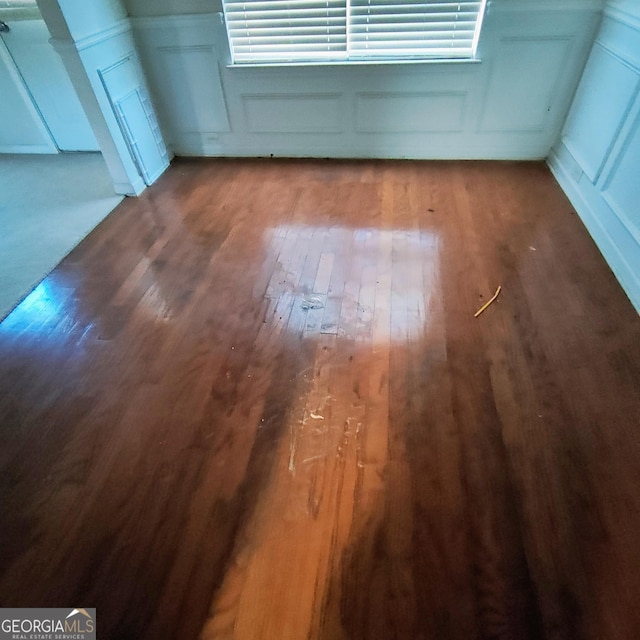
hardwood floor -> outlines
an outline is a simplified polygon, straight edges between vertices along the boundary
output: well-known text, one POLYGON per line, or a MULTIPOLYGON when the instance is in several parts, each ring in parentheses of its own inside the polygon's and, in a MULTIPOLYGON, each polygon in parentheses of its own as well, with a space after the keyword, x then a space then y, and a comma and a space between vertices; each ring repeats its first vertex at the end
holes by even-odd
POLYGON ((640 628, 640 321, 544 164, 238 160, 180 160, 140 198, 125 200, 0 326, 0 607, 97 607, 98 638, 120 640, 193 639, 551 639, 638 640, 640 628), (473 315, 500 285, 500 297, 477 318, 473 315))

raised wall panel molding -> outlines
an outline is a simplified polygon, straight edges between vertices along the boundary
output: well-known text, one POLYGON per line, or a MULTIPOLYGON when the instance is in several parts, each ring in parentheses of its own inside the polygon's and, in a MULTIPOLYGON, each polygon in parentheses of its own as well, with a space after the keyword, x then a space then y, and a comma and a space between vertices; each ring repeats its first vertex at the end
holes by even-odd
POLYGON ((600 46, 608 50, 614 56, 637 70, 640 70, 640 47, 638 47, 638 42, 640 38, 640 30, 625 23, 616 20, 606 16, 599 34, 596 41, 600 46))
POLYGON ((640 100, 636 91, 636 100, 633 113, 629 115, 627 126, 620 136, 620 140, 612 154, 612 160, 601 190, 604 199, 640 246, 640 182, 639 178, 640 174, 640 100))
POLYGON ((116 60, 105 66, 98 69, 98 74, 105 90, 112 100, 117 100, 122 95, 128 95, 132 88, 136 87, 140 84, 140 80, 136 63, 134 51, 129 51, 116 60))
POLYGON ((164 45, 156 47, 157 57, 152 62, 151 76, 156 78, 155 87, 163 119, 168 124, 172 143, 183 133, 196 130, 205 131, 226 132, 230 131, 230 125, 215 48, 213 45, 190 45, 182 46, 164 45))
POLYGON ((618 60, 619 62, 637 72, 640 72, 640 66, 632 59, 625 55, 625 53, 619 49, 602 40, 597 40, 594 44, 607 52, 612 57, 618 60))
POLYGON ((323 94, 316 93, 310 94, 242 94, 242 100, 247 131, 254 133, 338 133, 342 132, 342 95, 337 93, 323 94))
POLYGON ((546 37, 530 36, 502 38, 497 47, 496 61, 492 65, 478 130, 480 133, 543 132, 561 80, 565 70, 565 62, 570 56, 570 52, 575 37, 567 35, 546 37))
POLYGON ((630 27, 640 32, 640 15, 635 15, 617 6, 615 2, 608 4, 604 11, 604 15, 630 27))
POLYGON ((637 94, 640 78, 635 70, 608 48, 596 41, 586 67, 572 108, 567 119, 562 136, 564 144, 579 163, 592 183, 596 183, 633 104, 634 98, 637 94))
POLYGON ((438 92, 405 93, 399 92, 357 93, 355 99, 355 114, 356 131, 362 133, 449 133, 462 131, 464 126, 467 92, 442 91, 438 92))

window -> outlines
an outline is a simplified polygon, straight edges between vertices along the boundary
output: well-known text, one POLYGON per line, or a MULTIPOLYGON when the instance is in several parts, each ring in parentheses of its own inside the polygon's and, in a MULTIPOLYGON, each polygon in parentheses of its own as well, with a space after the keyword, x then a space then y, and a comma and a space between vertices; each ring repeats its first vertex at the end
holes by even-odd
POLYGON ((487 0, 432 1, 406 0, 222 0, 233 63, 352 61, 474 58, 487 0))

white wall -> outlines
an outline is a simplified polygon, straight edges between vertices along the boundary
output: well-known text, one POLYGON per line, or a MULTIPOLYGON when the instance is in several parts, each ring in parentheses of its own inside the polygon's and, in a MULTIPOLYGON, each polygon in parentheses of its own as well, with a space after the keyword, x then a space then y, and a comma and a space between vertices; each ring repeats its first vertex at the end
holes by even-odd
MULTIPOLYGON (((492 0, 479 48, 480 63, 443 63, 311 66, 260 68, 230 68, 222 14, 176 15, 176 1, 164 0, 161 4, 169 15, 148 17, 143 0, 128 0, 135 36, 167 140, 177 155, 266 155, 297 156, 532 159, 546 157, 562 125, 600 18, 601 0, 492 0)), ((201 9, 201 1, 189 0, 201 9)))
POLYGON ((0 153, 58 153, 55 144, 34 104, 32 99, 2 38, 0 38, 0 85, 2 93, 0 104, 0 153))
MULTIPOLYGON (((10 22, 10 31, 1 35, 24 83, 26 88, 58 149, 62 151, 98 151, 98 145, 62 61, 49 42, 50 33, 41 17, 27 20, 14 20, 10 22)), ((51 151, 57 151, 55 147, 51 151)))
POLYGON ((121 0, 101 0, 89 2, 85 0, 57 0, 66 20, 67 26, 76 41, 103 33, 106 27, 116 25, 126 18, 127 13, 121 0))
POLYGON ((222 12, 222 4, 221 0, 155 0, 151 2, 148 0, 124 0, 125 6, 130 16, 134 16, 138 17, 145 16, 187 15, 222 12))
POLYGON ((640 4, 635 0, 608 1, 602 23, 561 136, 549 159, 550 166, 634 305, 640 312, 640 4))

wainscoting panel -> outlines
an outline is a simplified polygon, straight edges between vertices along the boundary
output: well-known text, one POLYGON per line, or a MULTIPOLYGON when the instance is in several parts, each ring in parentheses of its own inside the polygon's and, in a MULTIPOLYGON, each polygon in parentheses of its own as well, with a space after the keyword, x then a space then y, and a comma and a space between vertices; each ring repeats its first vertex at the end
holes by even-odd
POLYGON ((458 132, 463 129, 465 109, 466 92, 452 92, 450 93, 362 93, 356 95, 356 131, 367 133, 401 133, 458 132))
POLYGON ((549 164, 635 307, 640 311, 640 197, 640 38, 640 6, 617 1, 607 3, 604 19, 561 138, 549 158, 549 164))
POLYGON ((640 114, 640 101, 638 101, 635 116, 628 135, 626 136, 619 155, 615 160, 613 168, 608 179, 604 184, 602 194, 604 199, 629 230, 640 247, 640 114))
POLYGON ((243 156, 269 155, 280 156, 529 159, 543 159, 557 138, 591 46, 600 17, 601 3, 595 0, 559 0, 552 2, 494 0, 486 16, 477 61, 394 64, 329 64, 246 66, 231 66, 222 13, 133 18, 134 34, 166 136, 174 153, 186 155, 243 156))
POLYGON ((638 74, 625 61, 597 42, 588 62, 577 92, 575 100, 563 132, 563 142, 578 161, 592 182, 596 181, 619 131, 630 108, 640 80, 638 74))
POLYGON ((247 131, 254 133, 339 133, 341 129, 341 94, 299 94, 295 95, 287 94, 258 94, 242 96, 246 126, 247 131))
POLYGON ((223 95, 216 55, 212 46, 164 47, 160 48, 161 57, 158 62, 162 67, 168 81, 161 88, 165 98, 160 102, 164 105, 169 103, 172 107, 162 110, 169 126, 171 140, 178 138, 182 132, 225 132, 230 130, 228 117, 223 95), (182 100, 176 100, 175 96, 182 96, 182 100))
POLYGON ((491 75, 480 128, 480 132, 543 132, 546 124, 547 118, 559 90, 559 80, 564 70, 563 61, 568 59, 572 38, 567 37, 535 38, 503 38, 498 47, 498 53, 491 75))

